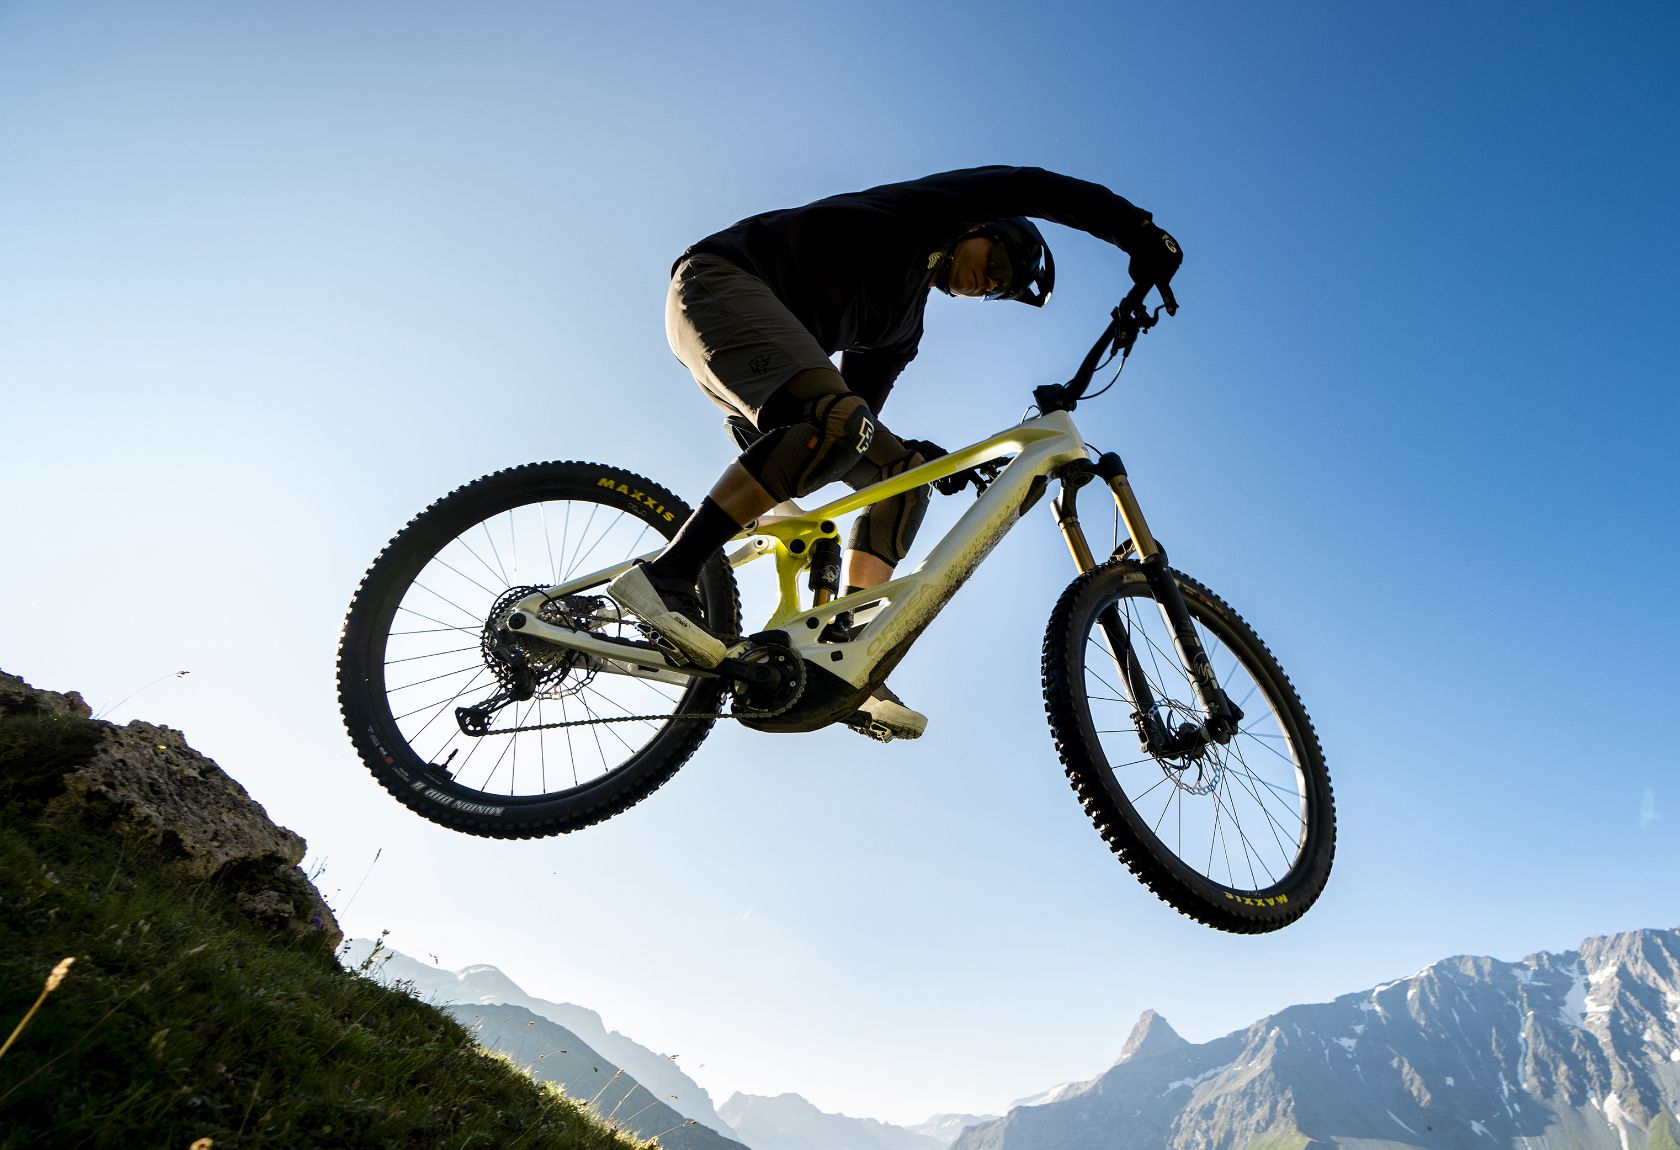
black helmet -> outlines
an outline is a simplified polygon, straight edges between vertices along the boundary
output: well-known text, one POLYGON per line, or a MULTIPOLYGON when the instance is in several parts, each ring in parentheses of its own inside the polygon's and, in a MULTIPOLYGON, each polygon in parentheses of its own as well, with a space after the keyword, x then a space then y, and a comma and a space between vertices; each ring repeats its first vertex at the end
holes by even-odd
POLYGON ((988 221, 977 232, 992 239, 994 243, 989 270, 1000 286, 986 295, 985 299, 1008 299, 1042 307, 1050 296, 1054 286, 1054 263, 1050 250, 1036 225, 1025 216, 988 221))

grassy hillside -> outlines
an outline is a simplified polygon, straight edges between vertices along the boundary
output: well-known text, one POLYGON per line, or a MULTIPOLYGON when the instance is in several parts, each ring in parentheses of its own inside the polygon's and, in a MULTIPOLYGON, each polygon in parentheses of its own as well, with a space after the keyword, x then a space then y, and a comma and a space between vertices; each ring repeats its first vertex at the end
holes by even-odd
POLYGON ((248 1148, 367 1147, 555 1147, 622 1150, 649 1145, 603 1127, 577 1105, 478 1047, 461 1026, 428 1006, 339 967, 324 935, 272 929, 238 909, 239 875, 204 882, 185 879, 167 843, 119 833, 97 805, 48 811, 63 772, 86 761, 107 726, 75 715, 0 714, 0 1043, 28 1019, 0 1060, 0 1149, 48 1146, 248 1148), (59 984, 42 998, 51 971, 73 957, 59 984))

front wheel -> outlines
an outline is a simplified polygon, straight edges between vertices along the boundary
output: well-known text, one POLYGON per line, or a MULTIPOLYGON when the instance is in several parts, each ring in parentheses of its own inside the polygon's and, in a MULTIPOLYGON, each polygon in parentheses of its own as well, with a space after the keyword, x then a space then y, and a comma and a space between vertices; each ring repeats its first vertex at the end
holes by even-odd
POLYGON ((1062 762, 1088 815, 1111 848, 1158 897, 1200 923, 1235 933, 1260 933, 1280 928, 1300 917, 1320 894, 1329 876, 1334 851, 1335 821, 1330 781, 1312 724, 1286 675, 1252 629, 1219 598, 1186 575, 1172 573, 1218 680, 1244 717, 1229 742, 1187 740, 1173 756, 1152 755, 1143 742, 1145 725, 1176 732, 1199 728, 1206 718, 1141 566, 1136 561, 1112 561, 1082 575, 1064 592, 1051 617, 1043 645, 1042 675, 1048 718, 1062 762), (1145 679, 1154 705, 1146 715, 1132 699, 1145 679))
MULTIPOLYGON (((470 483, 433 504, 393 538, 368 571, 349 609, 339 651, 338 684, 342 711, 355 747, 377 780, 405 805, 438 824, 486 837, 523 838, 567 832, 605 819, 638 802, 671 777, 706 736, 721 703, 721 680, 655 672, 521 637, 509 625, 513 605, 542 589, 571 583, 569 594, 548 598, 538 615, 547 621, 615 641, 640 642, 641 631, 605 594, 605 579, 633 558, 658 550, 685 520, 689 509, 671 493, 629 472, 594 464, 559 462, 514 467, 470 483)), ((716 629, 734 634, 739 614, 733 578, 719 556, 705 564, 699 589, 707 618, 716 629)))

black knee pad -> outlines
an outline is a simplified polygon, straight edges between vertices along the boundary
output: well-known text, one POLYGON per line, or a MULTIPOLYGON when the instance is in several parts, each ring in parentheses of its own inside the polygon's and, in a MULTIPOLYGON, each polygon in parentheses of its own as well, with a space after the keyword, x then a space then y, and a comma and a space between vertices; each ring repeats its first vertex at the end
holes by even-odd
POLYGON ((820 396, 808 405, 805 421, 772 430, 752 444, 739 458, 744 469, 778 501, 804 495, 845 476, 868 450, 875 435, 875 419, 867 404, 858 396, 846 393, 820 396))

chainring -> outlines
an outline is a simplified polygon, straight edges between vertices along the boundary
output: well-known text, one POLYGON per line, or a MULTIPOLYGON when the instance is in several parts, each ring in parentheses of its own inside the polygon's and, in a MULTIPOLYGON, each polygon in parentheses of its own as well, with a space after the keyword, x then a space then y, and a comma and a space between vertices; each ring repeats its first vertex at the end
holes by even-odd
POLYGON ((749 648, 740 658, 745 662, 762 663, 781 672, 780 682, 770 687, 737 683, 732 693, 731 714, 740 720, 763 720, 781 715, 796 705, 803 695, 807 679, 805 661, 789 647, 773 643, 764 643, 749 648))

